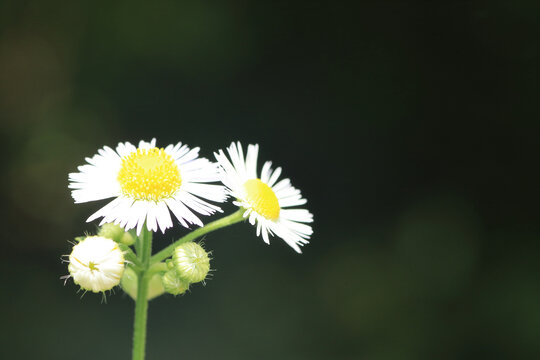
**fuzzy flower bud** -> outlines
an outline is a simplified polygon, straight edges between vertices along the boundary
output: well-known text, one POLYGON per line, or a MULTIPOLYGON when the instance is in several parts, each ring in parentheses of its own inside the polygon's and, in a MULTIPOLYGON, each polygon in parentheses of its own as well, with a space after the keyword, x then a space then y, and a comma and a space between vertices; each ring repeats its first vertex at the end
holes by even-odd
POLYGON ((123 253, 119 248, 117 243, 108 238, 97 236, 91 236, 81 241, 73 247, 72 252, 69 257, 69 262, 68 269, 74 282, 86 290, 94 292, 102 292, 111 289, 120 283, 124 270, 124 258, 123 253))
POLYGON ((130 246, 134 244, 135 240, 133 236, 129 232, 125 232, 123 228, 113 223, 107 223, 102 226, 98 232, 98 236, 108 238, 120 243, 130 246))
POLYGON ((162 280, 163 287, 165 291, 169 293, 174 295, 178 295, 184 293, 189 287, 189 283, 185 280, 180 278, 175 270, 169 270, 163 275, 162 280))
POLYGON ((135 238, 128 232, 124 232, 119 242, 128 246, 130 246, 134 244, 135 242, 135 238))
POLYGON ((178 246, 174 251, 172 259, 178 276, 190 283, 194 283, 202 281, 205 279, 210 269, 210 260, 207 253, 199 244, 192 242, 188 242, 178 246))

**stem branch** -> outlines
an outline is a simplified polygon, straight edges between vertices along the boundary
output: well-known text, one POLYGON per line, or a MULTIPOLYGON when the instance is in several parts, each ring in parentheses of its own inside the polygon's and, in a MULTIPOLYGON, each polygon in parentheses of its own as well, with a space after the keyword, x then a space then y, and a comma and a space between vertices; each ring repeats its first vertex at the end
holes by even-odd
POLYGON ((141 264, 138 258, 131 248, 128 246, 123 244, 119 244, 120 249, 123 251, 125 259, 129 262, 133 264, 138 267, 141 267, 141 264))
POLYGON ((243 209, 239 209, 239 210, 232 214, 222 218, 209 223, 204 226, 193 231, 178 240, 157 253, 151 258, 150 264, 154 264, 159 262, 171 256, 175 248, 181 244, 186 242, 195 240, 199 237, 216 230, 239 222, 243 220, 243 209))

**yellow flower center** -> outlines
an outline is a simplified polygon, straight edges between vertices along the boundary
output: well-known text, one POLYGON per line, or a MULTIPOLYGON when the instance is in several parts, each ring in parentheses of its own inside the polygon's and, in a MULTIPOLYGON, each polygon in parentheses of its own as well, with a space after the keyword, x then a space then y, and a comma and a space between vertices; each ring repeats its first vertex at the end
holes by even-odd
POLYGON ((250 179, 243 184, 246 192, 246 200, 250 205, 253 210, 267 219, 271 220, 275 220, 279 217, 280 209, 279 203, 277 197, 272 189, 266 184, 259 179, 250 179))
POLYGON ((176 191, 180 188, 182 182, 179 170, 172 157, 163 150, 165 149, 152 148, 150 149, 140 149, 123 158, 121 167, 117 179, 120 184, 123 194, 132 198, 139 200, 149 200, 158 201, 173 196, 176 191))

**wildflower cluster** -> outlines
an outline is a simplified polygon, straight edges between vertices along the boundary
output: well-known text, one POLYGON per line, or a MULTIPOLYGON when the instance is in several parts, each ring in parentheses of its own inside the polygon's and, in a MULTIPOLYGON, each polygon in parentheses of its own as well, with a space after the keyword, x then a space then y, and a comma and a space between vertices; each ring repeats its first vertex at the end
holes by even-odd
POLYGON ((96 235, 79 238, 69 257, 69 277, 85 291, 105 292, 118 285, 135 300, 135 318, 133 359, 143 359, 148 300, 165 293, 176 295, 183 294, 195 283, 204 282, 210 270, 210 258, 204 248, 193 241, 211 231, 246 220, 256 228, 256 234, 269 244, 271 235, 282 239, 297 252, 301 252, 300 247, 308 243, 312 232, 312 215, 307 209, 295 208, 306 203, 299 190, 292 186, 289 179, 280 179, 281 168, 272 169, 272 164, 268 161, 263 164, 261 171, 257 170, 258 145, 249 145, 245 156, 241 143, 233 143, 225 150, 214 152, 215 162, 199 156, 199 148, 191 148, 181 143, 158 149, 155 138, 149 142, 140 141, 137 147, 128 142, 120 143, 114 150, 106 146, 101 149, 74 173, 69 174, 69 187, 76 204, 112 198, 110 202, 89 217, 87 221, 102 218, 96 235), (197 228, 157 253, 152 254, 152 234, 159 230, 163 233, 177 223, 186 228, 197 228), (222 212, 218 204, 224 202, 230 197, 239 210, 205 225, 200 218, 222 212))

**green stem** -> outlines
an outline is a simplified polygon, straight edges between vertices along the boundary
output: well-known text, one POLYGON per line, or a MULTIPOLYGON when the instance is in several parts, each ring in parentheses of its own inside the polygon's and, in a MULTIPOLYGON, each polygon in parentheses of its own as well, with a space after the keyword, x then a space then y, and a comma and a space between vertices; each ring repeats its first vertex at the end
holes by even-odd
POLYGON ((243 220, 243 215, 244 209, 239 209, 238 211, 232 214, 217 220, 209 223, 204 226, 193 231, 178 240, 157 253, 151 258, 150 264, 154 264, 159 262, 171 256, 175 248, 181 244, 186 242, 195 240, 195 239, 208 233, 224 227, 232 225, 239 222, 243 220))
POLYGON ((137 298, 135 304, 134 329, 133 336, 133 343, 132 360, 144 360, 145 355, 146 333, 148 302, 147 296, 148 290, 148 284, 151 277, 148 271, 150 266, 150 262, 152 247, 152 233, 147 230, 146 224, 144 224, 140 239, 138 257, 141 265, 141 269, 138 278, 137 298))
POLYGON ((138 272, 137 296, 135 303, 135 307, 132 360, 144 360, 145 355, 146 333, 148 302, 148 291, 150 279, 157 273, 163 272, 167 271, 167 265, 161 261, 171 256, 175 248, 179 245, 186 242, 195 240, 197 238, 215 230, 237 223, 243 220, 243 211, 245 210, 241 209, 236 212, 228 216, 221 218, 193 231, 162 250, 153 256, 151 255, 152 247, 152 233, 148 231, 145 223, 140 237, 137 238, 135 245, 137 256, 128 248, 126 252, 126 259, 134 263, 134 267, 138 272))
POLYGON ((133 264, 138 267, 141 267, 141 264, 139 260, 136 255, 130 247, 124 244, 119 244, 120 249, 123 251, 125 259, 129 262, 133 264))
POLYGON ((168 271, 169 270, 166 263, 161 262, 151 265, 147 272, 147 276, 150 278, 156 274, 159 273, 164 273, 168 271))

